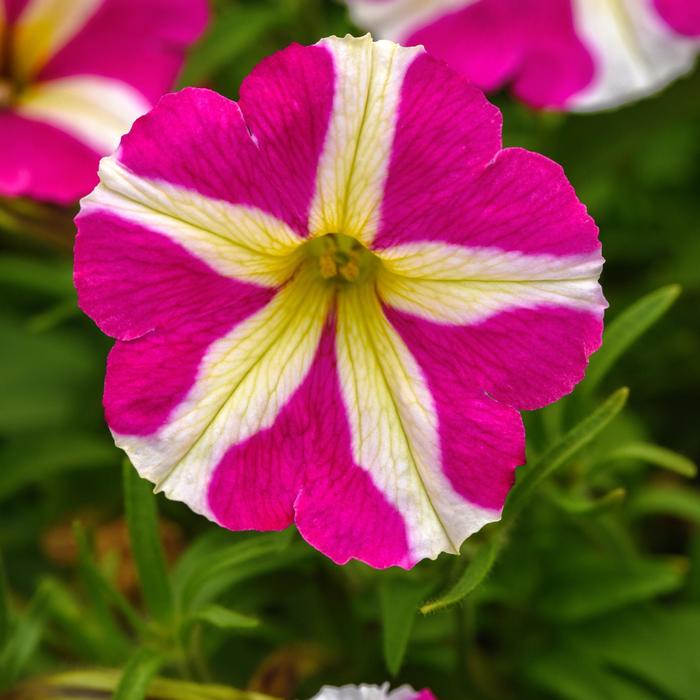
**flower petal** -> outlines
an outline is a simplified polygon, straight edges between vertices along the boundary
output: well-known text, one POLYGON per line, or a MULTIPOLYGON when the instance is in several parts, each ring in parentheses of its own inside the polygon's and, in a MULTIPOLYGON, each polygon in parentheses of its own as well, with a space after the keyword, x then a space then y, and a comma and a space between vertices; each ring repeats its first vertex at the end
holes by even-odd
POLYGON ((698 41, 675 34, 655 10, 651 1, 630 3, 612 2, 605 0, 574 0, 577 30, 596 62, 596 76, 589 86, 570 100, 569 107, 579 110, 592 110, 613 107, 629 100, 654 93, 677 77, 691 70, 700 45, 698 41))
POLYGON ((389 684, 385 682, 382 686, 370 685, 349 685, 338 687, 324 686, 312 700, 435 700, 434 696, 429 690, 415 691, 409 686, 405 685, 390 691, 389 684))
POLYGON ((332 115, 319 165, 315 198, 312 205, 309 226, 312 236, 335 232, 353 236, 368 246, 372 241, 377 227, 389 156, 391 151, 399 99, 406 71, 416 58, 424 52, 422 48, 404 48, 390 42, 373 42, 370 35, 360 38, 325 38, 318 44, 332 54, 335 71, 335 91, 332 115))
POLYGON ((494 248, 472 248, 436 243, 415 243, 379 251, 383 262, 378 279, 378 291, 383 301, 390 306, 434 322, 458 325, 476 323, 505 310, 546 305, 555 305, 587 310, 600 317, 606 305, 598 280, 602 269, 603 259, 598 252, 572 256, 531 255, 494 248))
POLYGON ((355 461, 369 471, 380 490, 405 518, 409 546, 414 559, 435 558, 441 551, 458 552, 462 542, 486 523, 498 519, 506 494, 512 482, 514 467, 523 462, 524 437, 518 412, 474 391, 473 385, 455 380, 426 354, 420 357, 412 353, 398 334, 387 322, 371 287, 345 288, 339 295, 338 363, 343 399, 348 411, 355 461))
POLYGON ((373 482, 371 475, 354 462, 347 415, 343 407, 335 359, 335 322, 329 318, 312 368, 299 390, 281 412, 273 426, 230 448, 218 466, 209 487, 209 505, 217 522, 232 529, 281 529, 295 521, 301 534, 315 547, 341 565, 353 557, 379 568, 395 565, 410 566, 413 562, 408 548, 404 520, 373 482))
POLYGON ((181 66, 186 47, 194 41, 203 30, 207 19, 207 3, 203 0, 45 0, 31 0, 35 2, 53 3, 72 8, 66 15, 90 6, 95 9, 78 32, 74 32, 70 41, 64 42, 62 48, 52 56, 37 76, 41 82, 79 75, 89 74, 124 82, 140 92, 152 104, 171 87, 181 66))
POLYGON ((654 6, 659 14, 672 29, 680 34, 693 37, 700 37, 700 4, 687 0, 654 0, 654 6))
MULTIPOLYGON (((390 172, 380 232, 375 245, 382 248, 418 241, 442 241, 456 245, 496 248, 534 255, 580 255, 599 251, 598 229, 577 197, 559 165, 538 154, 515 148, 502 150, 484 170, 477 170, 477 176, 465 181, 436 178, 442 185, 442 191, 415 195, 409 199, 401 199, 398 194, 406 187, 407 173, 390 172)), ((412 151, 408 147, 405 158, 409 159, 412 151)))
MULTIPOLYGON (((209 346, 198 367, 196 378, 183 400, 170 412, 166 422, 155 433, 144 435, 120 432, 120 411, 142 399, 120 380, 111 368, 107 381, 106 400, 107 417, 118 446, 124 449, 141 475, 157 484, 169 497, 186 503, 195 511, 211 517, 207 496, 211 475, 230 446, 240 443, 273 425, 280 411, 304 379, 313 361, 330 304, 331 288, 318 284, 315 273, 303 270, 263 308, 247 318, 209 346)), ((134 364, 129 370, 132 376, 140 371, 146 374, 154 370, 151 360, 160 358, 158 353, 149 354, 144 362, 141 341, 121 346, 128 355, 121 360, 134 364)), ((196 327, 181 329, 185 339, 198 336, 196 327)), ((170 355, 174 363, 169 370, 177 374, 177 355, 170 355)))
POLYGON ((24 81, 28 81, 35 76, 51 57, 82 29, 101 4, 102 0, 83 0, 79 2, 72 0, 29 0, 13 26, 12 61, 13 71, 24 81))
POLYGON ((121 136, 129 130, 133 121, 149 110, 150 106, 142 95, 123 83, 98 77, 80 76, 31 85, 20 94, 15 110, 18 114, 50 124, 70 134, 99 153, 109 153, 117 148, 121 136))
POLYGON ((259 209, 283 221, 301 235, 306 235, 307 211, 281 185, 280 178, 289 171, 276 172, 264 149, 251 134, 238 104, 210 90, 189 87, 178 93, 164 96, 150 113, 136 122, 130 132, 123 139, 116 157, 120 164, 141 178, 169 183, 209 198, 259 209))
POLYGON ((98 183, 96 168, 99 156, 94 150, 67 133, 50 125, 21 117, 13 113, 5 111, 0 113, 0 194, 4 196, 28 196, 41 200, 45 199, 65 204, 71 203, 98 183))
POLYGON ((297 253, 301 239, 282 221, 256 208, 246 205, 233 205, 221 200, 209 198, 192 190, 137 176, 112 157, 102 161, 100 167, 100 184, 82 203, 82 215, 94 211, 107 211, 159 233, 182 246, 222 275, 266 286, 277 286, 287 280, 299 261, 297 253))

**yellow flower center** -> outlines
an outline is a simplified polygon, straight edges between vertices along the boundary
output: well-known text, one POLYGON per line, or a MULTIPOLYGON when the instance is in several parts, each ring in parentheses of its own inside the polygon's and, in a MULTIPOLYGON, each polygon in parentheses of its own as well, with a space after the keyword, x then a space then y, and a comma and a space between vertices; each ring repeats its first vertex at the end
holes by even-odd
POLYGON ((356 239, 340 233, 330 233, 311 240, 305 244, 310 257, 316 261, 317 269, 321 277, 325 280, 344 283, 355 283, 364 281, 373 275, 380 260, 356 239))

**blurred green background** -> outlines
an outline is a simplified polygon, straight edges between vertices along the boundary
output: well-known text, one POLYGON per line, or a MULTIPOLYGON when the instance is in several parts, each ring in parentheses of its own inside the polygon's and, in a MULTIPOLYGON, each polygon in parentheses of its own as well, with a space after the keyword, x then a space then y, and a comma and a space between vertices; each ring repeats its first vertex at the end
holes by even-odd
MULTIPOLYGON (((105 359, 110 344, 77 309, 71 283, 72 212, 20 201, 0 201, 0 548, 5 571, 0 580, 0 697, 108 697, 126 666, 119 697, 142 697, 150 675, 255 690, 274 697, 308 698, 324 683, 381 682, 390 678, 433 689, 439 699, 696 700, 700 697, 700 497, 692 461, 700 452, 700 333, 700 71, 653 98, 611 113, 583 116, 534 113, 503 94, 492 97, 504 112, 506 143, 539 151, 561 163, 599 225, 607 263, 602 281, 610 306, 604 347, 593 361, 590 376, 571 397, 527 417, 529 462, 506 521, 467 541, 459 558, 444 556, 408 572, 377 572, 357 563, 338 568, 302 542, 296 533, 239 534, 222 531, 179 505, 157 497, 127 468, 104 426, 100 403, 105 359), (113 674, 72 676, 57 683, 76 688, 75 695, 49 690, 50 679, 25 683, 28 678, 89 667, 115 669, 113 674)), ((180 83, 205 85, 235 99, 240 81, 261 58, 293 42, 312 43, 324 35, 352 31, 341 5, 320 0, 219 0, 208 33, 191 54, 180 83)), ((239 698, 233 691, 165 683, 157 697, 239 698)))

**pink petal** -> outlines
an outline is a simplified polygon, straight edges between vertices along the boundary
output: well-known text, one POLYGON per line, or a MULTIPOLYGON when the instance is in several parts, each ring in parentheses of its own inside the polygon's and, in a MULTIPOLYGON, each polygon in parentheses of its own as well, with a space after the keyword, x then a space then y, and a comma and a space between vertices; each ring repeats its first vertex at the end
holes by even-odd
POLYGON ((318 164, 324 144, 333 106, 335 75, 331 56, 327 49, 317 46, 305 47, 293 45, 261 62, 241 84, 239 104, 248 127, 253 134, 260 149, 265 155, 268 170, 266 176, 280 194, 289 200, 287 207, 298 211, 300 224, 305 235, 309 209, 315 192, 318 164))
MULTIPOLYGON (((573 255, 598 250, 600 246, 597 227, 580 202, 559 165, 538 154, 520 149, 505 149, 471 181, 437 179, 442 185, 441 192, 416 193, 410 199, 402 200, 397 196, 409 176, 398 168, 390 170, 381 234, 378 238, 378 247, 382 247, 423 240, 435 240, 467 246, 487 246, 533 254, 573 255)), ((437 152, 442 152, 442 143, 434 133, 431 140, 437 152)), ((423 154, 416 147, 415 157, 419 162, 423 154)), ((405 158, 409 159, 414 147, 409 146, 405 158)))
POLYGON ((495 399, 521 409, 537 409, 570 392, 583 377, 589 356, 600 346, 603 326, 600 314, 557 306, 507 311, 472 326, 450 326, 434 323, 391 309, 387 309, 387 315, 414 353, 423 352, 436 367, 441 367, 445 377, 459 377, 470 386, 479 386, 495 399))
MULTIPOLYGON (((283 168, 273 148, 268 148, 269 139, 259 143, 251 133, 238 104, 206 89, 189 88, 176 94, 164 96, 153 111, 135 123, 130 133, 123 138, 118 154, 118 160, 137 175, 182 186, 211 198, 257 207, 283 220, 302 235, 306 235, 306 222, 308 215, 308 202, 299 197, 299 188, 310 190, 317 164, 316 159, 306 160, 313 147, 304 156, 302 163, 290 159, 283 168)), ((308 133, 310 139, 319 138, 308 133)), ((299 143, 305 139, 299 135, 299 143)))
POLYGON ((427 379, 437 412, 443 470, 457 492, 470 503, 496 511, 500 511, 514 479, 514 469, 525 462, 525 436, 520 414, 508 405, 495 401, 477 390, 480 383, 471 371, 470 358, 465 354, 464 347, 471 349, 469 345, 460 342, 463 329, 452 326, 439 326, 390 309, 385 309, 387 316, 417 360, 427 379))
POLYGON ((172 86, 183 62, 185 50, 202 32, 206 24, 208 12, 206 0, 103 0, 102 4, 79 33, 48 62, 38 76, 38 80, 49 80, 79 74, 99 75, 123 81, 139 90, 149 101, 154 102, 172 86))
POLYGON ((24 196, 66 204, 73 202, 97 184, 97 167, 99 155, 89 147, 63 131, 44 123, 24 118, 11 113, 0 111, 0 194, 11 197, 24 196))
POLYGON ((683 35, 694 37, 700 36, 700 4, 695 0, 654 0, 654 5, 657 11, 670 26, 675 31, 683 35))
POLYGON ((209 505, 216 520, 229 529, 282 529, 295 520, 302 535, 314 546, 339 564, 355 558, 380 568, 393 565, 410 566, 404 521, 373 483, 367 471, 355 464, 352 455, 348 423, 341 399, 334 354, 333 325, 330 321, 321 342, 316 360, 308 376, 271 428, 230 449, 214 473, 209 489, 209 505))
POLYGON ((501 116, 499 111, 485 99, 483 93, 428 55, 421 55, 410 66, 404 79, 394 142, 385 189, 380 228, 374 243, 379 248, 424 237, 440 237, 443 224, 458 225, 458 217, 452 219, 454 194, 463 190, 497 153, 501 145, 501 116))

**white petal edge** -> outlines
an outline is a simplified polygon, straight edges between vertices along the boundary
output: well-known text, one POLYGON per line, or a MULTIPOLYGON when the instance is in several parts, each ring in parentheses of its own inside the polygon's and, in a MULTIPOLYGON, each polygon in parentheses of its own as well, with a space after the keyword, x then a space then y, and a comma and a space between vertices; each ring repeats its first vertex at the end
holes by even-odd
POLYGON ((575 26, 580 37, 591 53, 596 65, 596 75, 591 85, 573 97, 567 106, 575 111, 591 111, 616 107, 626 102, 653 94, 675 79, 691 70, 700 47, 700 41, 679 35, 672 30, 657 13, 652 0, 573 0, 575 26))
POLYGON ((214 521, 208 502, 208 487, 214 471, 229 448, 273 425, 280 411, 305 378, 313 362, 330 306, 331 287, 318 284, 317 275, 302 270, 267 306, 235 327, 232 331, 212 344, 200 364, 196 379, 186 397, 173 411, 166 424, 154 434, 146 437, 113 433, 116 445, 124 450, 141 476, 155 483, 158 491, 163 491, 168 498, 186 503, 193 510, 214 521))
POLYGON ((442 552, 458 553, 462 542, 486 524, 499 518, 501 512, 472 504, 454 490, 443 470, 436 408, 424 374, 407 346, 385 318, 373 289, 366 285, 355 288, 349 287, 338 293, 337 361, 342 395, 351 429, 353 456, 356 463, 369 472, 375 485, 404 519, 409 547, 413 559, 435 558, 442 552))
POLYGON ((477 323, 506 310, 551 305, 587 310, 600 315, 607 305, 598 282, 604 260, 598 251, 589 254, 561 256, 549 255, 534 255, 488 247, 470 247, 428 242, 403 245, 376 251, 382 261, 377 283, 378 292, 383 301, 389 306, 438 323, 461 325, 477 323))
POLYGON ((303 240, 280 220, 254 207, 238 205, 207 197, 193 190, 138 176, 124 166, 114 157, 102 159, 99 171, 100 183, 96 189, 81 201, 81 210, 84 215, 96 211, 104 211, 163 235, 181 246, 221 274, 241 281, 275 287, 287 280, 299 261, 299 245, 303 240))
POLYGON ((108 78, 93 76, 74 76, 60 79, 32 84, 19 95, 15 111, 23 116, 47 123, 70 134, 102 155, 110 153, 116 149, 122 136, 128 131, 135 120, 147 112, 151 107, 150 103, 135 89, 123 82, 108 78))

